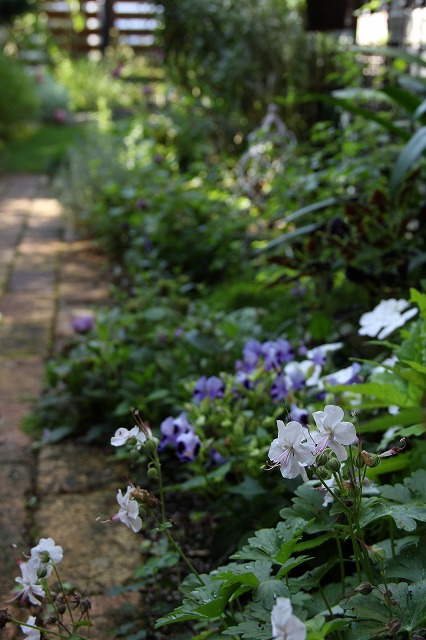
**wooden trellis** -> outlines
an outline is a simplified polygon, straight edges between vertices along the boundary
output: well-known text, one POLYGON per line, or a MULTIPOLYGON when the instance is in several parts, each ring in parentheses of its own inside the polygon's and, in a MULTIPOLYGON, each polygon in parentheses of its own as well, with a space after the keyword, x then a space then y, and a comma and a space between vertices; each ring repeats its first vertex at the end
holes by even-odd
POLYGON ((155 34, 161 24, 162 16, 162 6, 156 3, 137 0, 81 0, 80 5, 80 11, 77 20, 83 28, 75 29, 73 25, 76 15, 73 11, 76 5, 70 0, 39 0, 38 4, 39 10, 47 15, 49 29, 60 46, 75 54, 87 54, 93 51, 101 52, 110 43, 112 38, 116 43, 129 45, 138 52, 143 52, 151 49, 155 46, 156 40, 155 34))

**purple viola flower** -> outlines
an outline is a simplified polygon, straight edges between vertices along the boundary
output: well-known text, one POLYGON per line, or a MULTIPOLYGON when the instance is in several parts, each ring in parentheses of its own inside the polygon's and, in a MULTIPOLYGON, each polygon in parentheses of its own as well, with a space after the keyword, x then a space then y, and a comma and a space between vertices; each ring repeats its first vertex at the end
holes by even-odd
POLYGON ((223 382, 220 378, 216 376, 212 376, 208 378, 206 376, 202 376, 197 382, 194 389, 193 400, 197 403, 201 402, 205 398, 212 400, 223 397, 225 392, 225 386, 223 382))
POLYGON ((294 356, 291 344, 286 339, 279 339, 275 341, 268 341, 262 344, 262 348, 265 364, 265 370, 268 371, 274 368, 279 368, 282 363, 293 360, 294 356))
POLYGON ((93 329, 95 325, 94 319, 92 315, 86 314, 88 315, 84 315, 78 316, 72 319, 71 325, 75 333, 86 333, 93 329))
POLYGON ((243 362, 238 361, 236 364, 238 369, 242 369, 246 373, 250 373, 254 372, 258 365, 259 358, 262 354, 262 346, 260 342, 254 339, 247 341, 244 347, 243 352, 243 362))
POLYGON ((147 209, 148 208, 148 204, 146 200, 144 198, 140 198, 136 203, 136 207, 141 210, 147 209))
POLYGON ((298 355, 302 356, 303 357, 306 355, 308 350, 306 346, 303 342, 301 342, 298 349, 298 355))
POLYGON ((288 391, 285 378, 283 374, 279 373, 276 377, 271 386, 270 392, 272 400, 278 402, 285 400, 288 394, 288 391))
POLYGON ((190 462, 194 460, 197 456, 200 450, 201 444, 201 440, 195 433, 192 429, 185 433, 181 433, 178 437, 176 441, 176 452, 181 462, 190 462))
POLYGON ((323 366, 326 364, 327 360, 327 354, 321 347, 317 347, 310 352, 309 356, 312 361, 316 364, 323 366))
POLYGON ((166 418, 160 425, 160 429, 162 437, 158 450, 162 450, 165 446, 170 445, 176 446, 178 437, 183 434, 193 430, 187 418, 186 413, 182 412, 177 418, 171 417, 166 418))
POLYGON ((234 391, 238 391, 238 387, 242 387, 246 390, 250 390, 253 389, 254 385, 253 380, 243 371, 238 371, 235 377, 235 383, 237 386, 237 388, 234 388, 234 391))
POLYGON ((303 427, 308 425, 308 417, 309 415, 307 409, 302 409, 298 407, 292 403, 290 406, 290 420, 300 423, 303 427))
POLYGON ((209 452, 209 459, 212 464, 216 466, 220 466, 225 463, 226 459, 223 455, 216 450, 216 449, 212 448, 209 452))

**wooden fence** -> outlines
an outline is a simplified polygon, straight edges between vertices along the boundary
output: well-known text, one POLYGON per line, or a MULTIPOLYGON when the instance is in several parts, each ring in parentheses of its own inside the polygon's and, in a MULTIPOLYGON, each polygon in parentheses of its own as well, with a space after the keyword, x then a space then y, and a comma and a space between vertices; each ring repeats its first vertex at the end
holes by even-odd
POLYGON ((159 29, 162 19, 162 6, 156 3, 137 0, 81 0, 79 13, 75 12, 75 4, 70 0, 38 0, 39 11, 46 13, 49 30, 59 45, 74 54, 87 54, 91 52, 102 52, 111 41, 129 45, 137 52, 145 52, 153 48, 156 43, 155 33, 159 29))

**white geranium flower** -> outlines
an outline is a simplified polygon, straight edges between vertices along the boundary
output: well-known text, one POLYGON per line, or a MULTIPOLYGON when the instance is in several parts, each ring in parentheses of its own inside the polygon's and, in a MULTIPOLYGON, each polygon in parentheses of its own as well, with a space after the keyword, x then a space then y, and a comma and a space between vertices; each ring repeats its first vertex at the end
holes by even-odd
POLYGON ((127 443, 128 439, 135 438, 137 442, 136 446, 139 448, 143 445, 147 438, 146 434, 137 426, 135 426, 130 430, 123 428, 119 428, 111 439, 111 445, 116 446, 121 446, 127 443))
POLYGON ((356 439, 356 431, 354 425, 350 422, 341 422, 345 412, 339 407, 334 405, 326 405, 323 411, 317 411, 312 414, 318 429, 317 433, 311 431, 311 435, 317 445, 316 452, 318 455, 328 447, 334 451, 339 461, 343 461, 347 459, 347 452, 343 445, 351 445, 356 439))
POLYGON ((270 460, 274 462, 274 466, 279 466, 282 476, 289 479, 295 478, 301 474, 304 481, 308 480, 305 466, 315 463, 315 458, 312 451, 312 445, 306 442, 306 437, 307 431, 299 422, 292 421, 285 425, 283 421, 277 419, 278 433, 278 437, 274 439, 270 447, 268 455, 270 460))
POLYGON ((113 517, 113 520, 119 520, 122 522, 134 532, 138 532, 142 527, 142 521, 139 515, 139 507, 137 502, 131 494, 134 488, 133 486, 128 486, 125 494, 123 495, 121 490, 119 489, 117 493, 117 501, 120 506, 119 512, 113 517))
POLYGON ((39 580, 37 573, 37 569, 39 568, 39 564, 31 559, 27 562, 19 564, 22 576, 20 577, 16 577, 15 581, 22 587, 15 595, 12 601, 19 598, 19 603, 23 604, 27 596, 31 604, 36 605, 41 605, 41 601, 36 598, 44 598, 45 593, 41 585, 37 584, 39 580))
POLYGON ((290 598, 278 597, 271 613, 272 635, 275 640, 306 640, 306 627, 304 623, 292 613, 292 607, 290 598))
POLYGON ((418 308, 413 308, 406 310, 410 303, 404 300, 389 299, 387 300, 382 300, 373 310, 362 315, 360 319, 360 328, 358 334, 383 339, 390 335, 396 329, 402 326, 418 312, 418 308))
POLYGON ((40 640, 40 631, 31 627, 36 624, 36 616, 29 616, 26 624, 20 625, 22 631, 26 636, 26 640, 40 640), (32 626, 26 626, 30 624, 32 626))
POLYGON ((63 559, 63 550, 61 546, 55 544, 55 541, 51 538, 41 538, 37 546, 31 549, 31 559, 38 567, 44 564, 49 576, 53 568, 50 563, 57 564, 63 559))

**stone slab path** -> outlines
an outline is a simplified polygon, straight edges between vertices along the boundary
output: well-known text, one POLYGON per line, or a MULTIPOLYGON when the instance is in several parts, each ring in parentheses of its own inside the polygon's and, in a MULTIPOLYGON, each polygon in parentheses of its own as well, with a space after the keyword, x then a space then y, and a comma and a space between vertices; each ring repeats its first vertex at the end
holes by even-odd
MULTIPOLYGON (((91 599, 93 627, 84 632, 84 636, 93 640, 106 640, 114 637, 114 629, 133 614, 123 614, 123 607, 134 612, 139 600, 135 592, 112 597, 108 592, 114 586, 126 584, 140 562, 139 539, 122 525, 102 524, 98 521, 117 512, 116 489, 125 487, 126 468, 106 457, 108 452, 70 442, 53 445, 37 450, 19 426, 42 390, 44 363, 72 333, 71 319, 108 301, 102 262, 92 243, 75 239, 69 230, 59 203, 52 195, 48 181, 44 176, 14 175, 0 178, 0 608, 7 608, 22 620, 27 620, 30 611, 7 603, 14 585, 14 577, 20 574, 17 563, 41 537, 51 537, 64 548, 64 559, 60 566, 62 579, 91 599)), ((5 640, 24 637, 9 624, 0 634, 5 640)))

